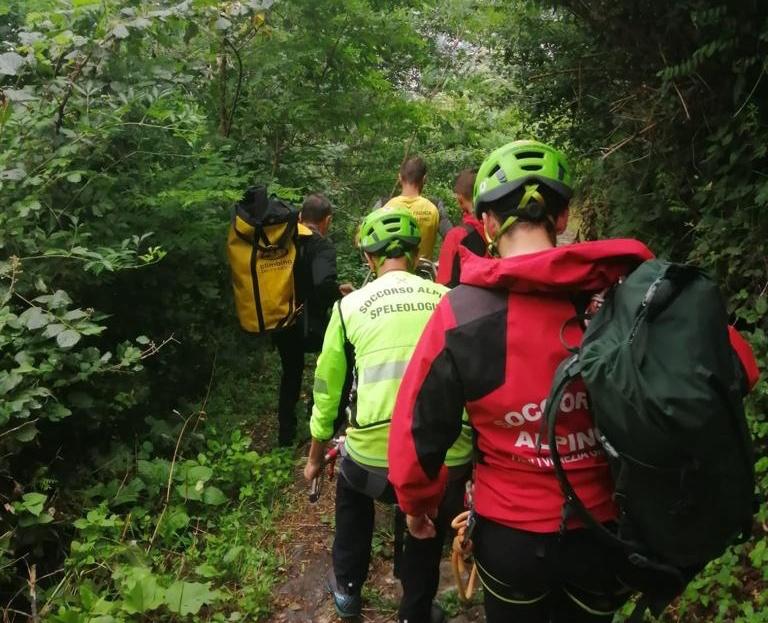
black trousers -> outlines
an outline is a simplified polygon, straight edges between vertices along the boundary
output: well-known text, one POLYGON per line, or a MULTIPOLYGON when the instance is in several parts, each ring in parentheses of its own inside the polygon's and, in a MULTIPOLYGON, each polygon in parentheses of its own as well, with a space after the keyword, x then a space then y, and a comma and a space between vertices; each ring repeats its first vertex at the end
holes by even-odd
POLYGON ((304 342, 302 326, 300 322, 289 328, 274 334, 272 340, 278 351, 281 363, 281 373, 278 406, 278 445, 289 445, 294 441, 297 426, 296 411, 296 405, 299 399, 304 368, 304 342))
POLYGON ((620 553, 604 546, 590 530, 570 530, 561 535, 557 533, 540 534, 518 530, 479 517, 473 540, 475 558, 484 588, 486 620, 491 623, 610 623, 617 609, 630 597, 630 591, 618 579, 625 562, 620 553))
MULTIPOLYGON (((351 593, 359 593, 367 578, 370 561, 375 512, 374 499, 390 505, 395 503, 395 496, 391 485, 382 475, 369 472, 349 458, 345 458, 337 481, 336 498, 336 529, 333 547, 333 566, 337 584, 351 593)), ((435 522, 437 536, 431 539, 416 539, 406 534, 401 562, 401 579, 403 594, 398 615, 400 620, 410 623, 429 623, 431 606, 437 590, 439 581, 439 566, 446 534, 453 518, 463 507, 464 480, 455 480, 450 483, 435 522)))

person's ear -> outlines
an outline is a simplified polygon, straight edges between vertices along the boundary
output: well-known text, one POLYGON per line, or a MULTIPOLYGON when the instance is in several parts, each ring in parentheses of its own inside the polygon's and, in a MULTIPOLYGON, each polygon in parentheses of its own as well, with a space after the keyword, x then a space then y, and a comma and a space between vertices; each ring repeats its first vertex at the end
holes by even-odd
POLYGON ((472 200, 468 198, 461 194, 456 193, 455 197, 456 195, 457 202, 462 211, 463 212, 469 214, 473 211, 473 204, 472 200))
POLYGON ((500 226, 498 222, 491 214, 492 213, 486 211, 482 215, 482 220, 487 237, 489 241, 494 240, 498 232, 500 226))
POLYGON ((300 223, 304 223, 304 220, 302 212, 299 212, 298 221, 300 223))
POLYGON ((329 214, 328 216, 323 219, 323 232, 326 233, 330 228, 332 220, 332 214, 329 214))
POLYGON ((566 207, 557 217, 555 221, 555 230, 558 235, 564 233, 566 229, 568 224, 569 212, 569 208, 566 207))

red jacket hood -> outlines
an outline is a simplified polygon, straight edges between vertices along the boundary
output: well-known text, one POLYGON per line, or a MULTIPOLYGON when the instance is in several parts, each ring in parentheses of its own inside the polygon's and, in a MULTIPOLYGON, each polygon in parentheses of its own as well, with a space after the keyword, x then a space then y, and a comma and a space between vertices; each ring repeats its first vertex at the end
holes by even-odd
POLYGON ((518 293, 540 292, 598 291, 610 286, 641 263, 654 257, 650 250, 639 241, 631 239, 613 239, 573 244, 529 254, 499 259, 478 257, 464 248, 460 249, 462 266, 461 283, 488 288, 504 288, 518 293))

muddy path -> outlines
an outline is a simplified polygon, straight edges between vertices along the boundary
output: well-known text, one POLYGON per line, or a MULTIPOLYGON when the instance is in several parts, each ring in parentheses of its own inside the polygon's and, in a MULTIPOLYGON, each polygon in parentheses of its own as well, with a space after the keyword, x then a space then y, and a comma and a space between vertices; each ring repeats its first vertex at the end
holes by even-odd
MULTIPOLYGON (((341 620, 336 615, 329 595, 325 587, 327 575, 331 566, 331 548, 333 537, 335 481, 324 480, 320 500, 314 504, 309 503, 300 465, 296 469, 294 484, 285 492, 284 511, 276 540, 276 552, 282 561, 281 576, 273 592, 274 598, 272 615, 267 619, 268 623, 335 623, 341 620)), ((400 584, 392 575, 392 510, 382 505, 377 505, 377 526, 373 541, 374 556, 368 581, 363 592, 364 599, 362 616, 358 620, 364 623, 389 623, 397 620, 396 611, 400 595, 400 584)), ((462 608, 457 600, 449 561, 446 554, 441 567, 441 583, 437 598, 447 611, 449 623, 476 623, 484 620, 481 606, 462 608)))

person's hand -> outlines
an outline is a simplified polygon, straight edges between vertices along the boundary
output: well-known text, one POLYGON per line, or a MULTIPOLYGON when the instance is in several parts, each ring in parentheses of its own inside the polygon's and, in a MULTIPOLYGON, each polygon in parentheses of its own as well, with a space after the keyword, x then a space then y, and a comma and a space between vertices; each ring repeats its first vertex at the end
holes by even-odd
POLYGON ((407 526, 410 533, 414 538, 421 539, 428 539, 436 536, 436 530, 433 522, 427 514, 418 515, 416 516, 408 514, 406 517, 407 526))
POLYGON ((339 291, 343 297, 353 292, 356 289, 354 285, 350 283, 347 282, 339 285, 339 291))
POLYGON ((315 478, 320 475, 323 467, 322 463, 309 460, 308 461, 304 469, 304 476, 307 481, 310 482, 315 478))

